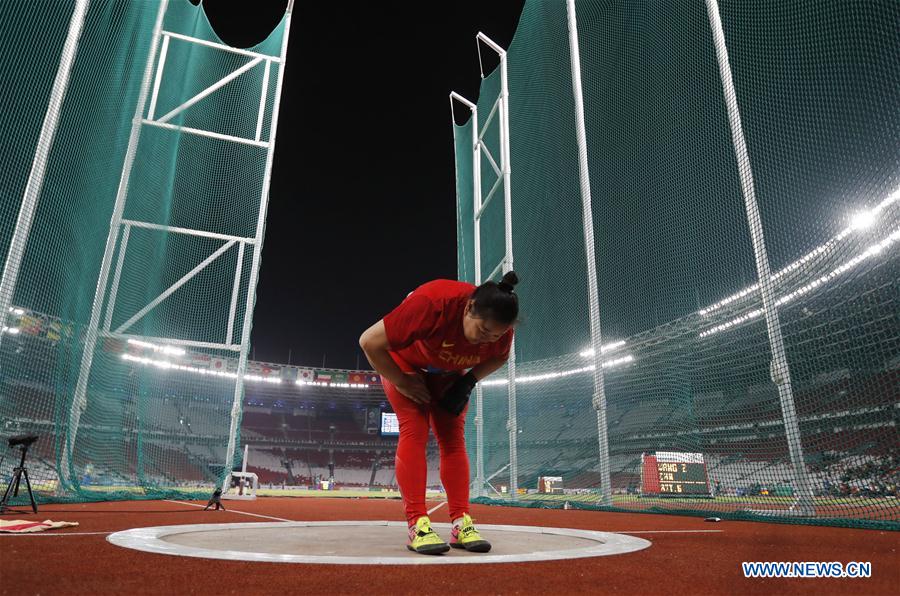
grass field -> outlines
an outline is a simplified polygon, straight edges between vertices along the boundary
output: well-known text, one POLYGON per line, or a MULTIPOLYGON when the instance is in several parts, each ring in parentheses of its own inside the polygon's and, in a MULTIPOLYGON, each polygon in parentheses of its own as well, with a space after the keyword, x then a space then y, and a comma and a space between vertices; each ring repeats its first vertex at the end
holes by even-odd
MULTIPOLYGON (((401 498, 399 490, 385 489, 370 490, 361 488, 357 489, 317 490, 294 488, 266 488, 260 487, 257 492, 258 496, 287 497, 346 498, 370 498, 397 499, 401 498)), ((113 495, 117 493, 126 493, 138 495, 147 494, 151 490, 136 486, 112 485, 91 485, 81 487, 81 492, 90 500, 90 496, 113 495)), ((208 487, 160 486, 154 488, 158 491, 163 493, 167 492, 178 493, 198 499, 208 498, 213 490, 212 486, 208 487)), ((56 482, 49 483, 31 484, 36 495, 41 495, 50 501, 57 490, 56 482)), ((436 491, 428 491, 425 496, 431 500, 442 498, 443 493, 436 491)), ((20 491, 20 499, 25 493, 20 491)))
MULTIPOLYGON (((712 498, 646 497, 618 494, 613 496, 613 507, 634 510, 658 509, 721 512, 730 512, 751 509, 786 510, 794 503, 794 498, 789 496, 720 496, 712 498)), ((841 497, 821 496, 814 499, 818 515, 826 517, 843 517, 894 520, 900 519, 900 499, 892 497, 873 498, 867 497, 841 497)), ((256 493, 261 497, 401 499, 400 490, 351 488, 326 491, 294 488, 261 488, 256 493)), ((518 502, 536 505, 546 503, 548 507, 561 507, 567 502, 571 505, 592 508, 600 505, 599 495, 595 493, 579 494, 531 494, 519 494, 518 502)), ((140 487, 91 485, 82 488, 83 498, 76 497, 68 500, 94 500, 121 499, 123 493, 154 498, 154 494, 140 487)), ((159 486, 158 492, 177 494, 184 498, 207 499, 212 491, 212 487, 159 486)), ((32 485, 36 494, 44 496, 46 501, 52 501, 56 487, 54 483, 32 485)), ((429 500, 442 500, 446 497, 439 491, 428 491, 425 497, 429 500)), ((499 501, 508 501, 510 496, 493 493, 488 496, 499 501)), ((25 495, 20 493, 19 500, 25 495)))
MULTIPOLYGON (((791 496, 719 496, 711 498, 643 497, 637 495, 613 495, 613 501, 615 505, 633 504, 646 504, 650 503, 663 505, 675 503, 694 504, 707 504, 778 505, 789 506, 794 503, 795 498, 791 496)), ((900 507, 900 499, 892 497, 844 497, 822 496, 813 498, 816 504, 831 506, 874 507, 900 507)), ((521 501, 544 501, 590 503, 599 503, 599 495, 591 494, 581 495, 577 494, 528 494, 518 496, 521 501)))

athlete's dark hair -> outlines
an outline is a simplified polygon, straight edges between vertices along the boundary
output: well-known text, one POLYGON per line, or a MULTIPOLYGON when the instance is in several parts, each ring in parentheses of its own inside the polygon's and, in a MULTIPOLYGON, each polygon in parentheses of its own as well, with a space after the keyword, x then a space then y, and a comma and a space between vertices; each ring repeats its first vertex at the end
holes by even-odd
POLYGON ((518 297, 514 292, 514 286, 520 282, 515 272, 509 270, 499 283, 491 281, 485 282, 477 288, 472 295, 473 305, 471 311, 472 315, 479 318, 490 319, 502 324, 509 325, 517 321, 519 309, 518 297))

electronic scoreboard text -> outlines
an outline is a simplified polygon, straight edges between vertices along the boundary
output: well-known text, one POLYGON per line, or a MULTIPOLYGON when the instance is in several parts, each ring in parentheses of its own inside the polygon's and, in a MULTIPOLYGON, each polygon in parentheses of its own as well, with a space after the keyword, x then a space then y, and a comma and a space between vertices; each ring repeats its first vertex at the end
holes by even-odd
POLYGON ((711 494, 706 464, 701 453, 666 452, 658 452, 654 454, 642 454, 641 485, 641 494, 647 496, 698 497, 710 497, 711 494))

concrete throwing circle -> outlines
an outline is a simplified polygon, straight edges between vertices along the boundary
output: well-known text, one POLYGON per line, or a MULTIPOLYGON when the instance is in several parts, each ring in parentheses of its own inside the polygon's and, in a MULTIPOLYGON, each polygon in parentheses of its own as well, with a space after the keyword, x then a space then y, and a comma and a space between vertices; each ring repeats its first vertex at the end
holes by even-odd
MULTIPOLYGON (((478 525, 479 529, 492 544, 492 551, 486 554, 470 553, 461 549, 454 549, 443 555, 420 555, 406 549, 406 524, 402 522, 374 521, 320 521, 316 522, 284 522, 201 524, 139 528, 113 533, 106 539, 113 544, 142 551, 181 556, 246 561, 325 564, 399 565, 497 563, 515 563, 606 556, 637 551, 651 546, 649 541, 622 534, 571 529, 506 525, 478 525)), ((445 539, 449 539, 450 524, 431 524, 445 539)))

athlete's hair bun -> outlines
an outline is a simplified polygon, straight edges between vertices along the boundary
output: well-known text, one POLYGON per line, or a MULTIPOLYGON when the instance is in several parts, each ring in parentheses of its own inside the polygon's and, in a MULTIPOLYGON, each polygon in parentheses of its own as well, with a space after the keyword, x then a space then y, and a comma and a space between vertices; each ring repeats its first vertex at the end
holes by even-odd
POLYGON ((512 293, 515 285, 519 284, 519 280, 517 274, 513 271, 509 271, 504 275, 502 279, 498 284, 498 288, 502 291, 508 293, 512 293))
POLYGON ((519 283, 519 278, 512 270, 505 274, 500 282, 488 281, 479 286, 472 295, 473 303, 471 313, 478 318, 490 319, 510 326, 516 322, 518 315, 518 296, 513 290, 515 285, 519 283))

